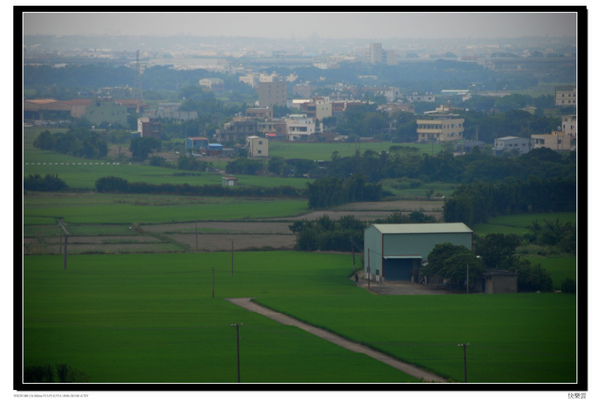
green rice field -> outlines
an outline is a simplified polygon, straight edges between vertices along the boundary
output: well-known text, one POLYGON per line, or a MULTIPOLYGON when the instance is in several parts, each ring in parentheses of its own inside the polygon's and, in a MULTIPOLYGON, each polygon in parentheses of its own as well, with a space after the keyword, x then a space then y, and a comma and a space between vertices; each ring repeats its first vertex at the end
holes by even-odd
POLYGON ((37 193, 24 196, 24 225, 55 224, 57 218, 63 218, 66 223, 101 223, 105 224, 187 222, 197 220, 237 220, 249 218, 256 219, 299 215, 307 210, 307 201, 300 199, 263 199, 241 198, 150 195, 112 194, 99 194, 95 193, 73 194, 59 193, 45 194, 37 193))
POLYGON ((192 253, 182 254, 69 256, 68 267, 64 271, 62 256, 26 256, 24 260, 24 335, 25 365, 66 364, 87 374, 90 382, 170 382, 219 383, 236 382, 236 344, 234 323, 244 323, 240 328, 241 378, 243 382, 348 382, 403 383, 417 380, 365 356, 347 351, 298 329, 285 326, 235 306, 224 299, 235 297, 254 297, 260 303, 435 372, 454 381, 463 381, 463 353, 458 343, 469 342, 469 382, 564 383, 576 381, 575 296, 561 293, 493 295, 378 296, 356 286, 349 278, 353 268, 351 255, 290 252, 248 252, 235 254, 233 276, 230 253, 192 253))
POLYGON ((569 222, 576 224, 577 212, 560 212, 558 213, 519 214, 517 215, 505 215, 489 219, 487 223, 476 224, 471 228, 479 235, 484 235, 490 233, 499 233, 508 234, 513 233, 518 235, 522 235, 529 232, 528 228, 536 219, 539 224, 543 224, 545 220, 554 222, 558 219, 561 224, 569 222))
POLYGON ((362 153, 366 150, 371 150, 377 152, 388 151, 391 146, 396 145, 403 145, 417 148, 423 153, 431 155, 432 151, 435 155, 442 150, 442 146, 439 144, 430 145, 432 144, 397 144, 390 142, 349 143, 345 142, 339 143, 305 143, 269 142, 269 152, 270 156, 277 156, 286 159, 306 159, 330 161, 333 153, 337 151, 340 157, 354 156, 357 150, 362 153))

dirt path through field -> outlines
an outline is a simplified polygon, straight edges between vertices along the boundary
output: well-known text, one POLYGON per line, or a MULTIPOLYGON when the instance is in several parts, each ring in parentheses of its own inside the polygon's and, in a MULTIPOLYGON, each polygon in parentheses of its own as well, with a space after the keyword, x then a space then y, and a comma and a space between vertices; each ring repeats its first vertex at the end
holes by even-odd
POLYGON ((292 325, 356 353, 362 353, 380 361, 406 373, 414 377, 427 382, 447 382, 444 378, 431 373, 393 358, 389 356, 343 338, 327 331, 320 329, 288 316, 274 311, 254 303, 251 298, 233 298, 227 300, 237 305, 250 311, 258 313, 266 317, 285 325, 292 325))

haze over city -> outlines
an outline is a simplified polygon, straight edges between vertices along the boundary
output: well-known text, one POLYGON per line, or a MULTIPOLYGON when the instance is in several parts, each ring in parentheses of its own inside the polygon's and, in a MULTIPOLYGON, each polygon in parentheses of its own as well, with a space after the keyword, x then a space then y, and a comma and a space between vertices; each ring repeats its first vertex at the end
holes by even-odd
POLYGON ((24 35, 140 35, 163 36, 168 35, 217 36, 234 37, 239 36, 289 39, 304 39, 308 37, 316 37, 337 39, 344 38, 480 38, 538 36, 558 37, 575 35, 576 25, 576 13, 534 13, 500 12, 482 13, 413 12, 319 12, 303 11, 290 13, 255 11, 251 9, 247 12, 166 12, 151 13, 147 12, 79 13, 25 13, 24 18, 24 35))

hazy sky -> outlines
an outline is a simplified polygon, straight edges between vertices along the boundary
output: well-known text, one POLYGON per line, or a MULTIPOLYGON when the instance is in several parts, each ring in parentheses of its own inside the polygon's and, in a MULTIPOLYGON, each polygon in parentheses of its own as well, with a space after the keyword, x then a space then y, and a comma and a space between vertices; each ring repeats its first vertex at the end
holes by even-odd
POLYGON ((323 38, 486 38, 532 36, 574 36, 576 32, 576 14, 536 13, 434 13, 317 13, 313 12, 275 13, 218 13, 171 13, 40 13, 24 14, 24 34, 77 35, 105 34, 118 35, 156 35, 160 36, 181 34, 203 36, 239 36, 273 38, 293 38, 302 39, 315 34, 323 38))

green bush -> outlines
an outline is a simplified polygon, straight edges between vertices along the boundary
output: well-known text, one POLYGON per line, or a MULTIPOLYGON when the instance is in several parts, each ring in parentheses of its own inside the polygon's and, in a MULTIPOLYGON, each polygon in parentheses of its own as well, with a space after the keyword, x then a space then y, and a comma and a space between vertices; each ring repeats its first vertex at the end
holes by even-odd
POLYGON ((576 283, 573 279, 567 278, 565 278, 561 283, 561 289, 562 293, 576 293, 576 283))
POLYGON ((67 184, 61 179, 57 175, 53 175, 47 174, 43 178, 38 173, 33 175, 28 175, 24 180, 24 189, 32 191, 60 191, 68 188, 67 184))

